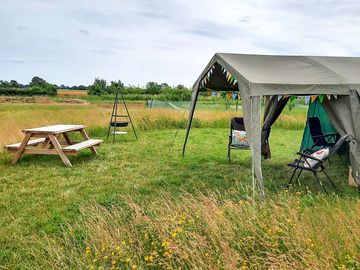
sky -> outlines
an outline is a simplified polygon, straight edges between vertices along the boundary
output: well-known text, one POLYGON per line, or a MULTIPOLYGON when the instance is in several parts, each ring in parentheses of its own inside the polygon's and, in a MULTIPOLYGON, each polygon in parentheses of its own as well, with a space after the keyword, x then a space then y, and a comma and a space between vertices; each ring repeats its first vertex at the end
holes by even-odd
POLYGON ((68 85, 91 84, 96 76, 110 81, 119 79, 127 85, 145 85, 147 81, 165 82, 171 85, 183 84, 190 87, 214 54, 219 52, 259 54, 360 56, 360 0, 344 0, 256 0, 120 0, 0 0, 0 80, 9 80, 14 79, 23 84, 28 83, 33 76, 39 76, 51 83, 68 85))

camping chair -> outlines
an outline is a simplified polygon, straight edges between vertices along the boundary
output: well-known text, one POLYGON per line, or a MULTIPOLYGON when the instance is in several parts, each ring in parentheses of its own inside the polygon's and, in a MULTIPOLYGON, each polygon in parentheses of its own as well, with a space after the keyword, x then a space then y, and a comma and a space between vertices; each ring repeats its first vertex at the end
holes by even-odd
POLYGON ((245 126, 243 117, 232 117, 230 123, 230 130, 228 148, 228 158, 229 164, 231 161, 231 150, 234 149, 248 149, 250 148, 248 143, 246 144, 239 144, 233 139, 234 131, 245 131, 245 126))
POLYGON ((333 147, 336 143, 339 138, 339 134, 335 133, 336 134, 325 134, 323 133, 320 121, 321 120, 317 117, 309 117, 308 120, 308 124, 311 136, 314 143, 312 147, 313 150, 316 147, 322 148, 325 147, 333 147))
POLYGON ((315 151, 311 150, 305 150, 301 152, 296 152, 300 157, 299 159, 295 159, 294 162, 288 164, 288 166, 294 168, 294 170, 287 186, 288 189, 297 171, 299 170, 298 176, 297 176, 296 180, 298 180, 303 170, 312 172, 320 185, 327 194, 328 193, 322 183, 317 174, 318 173, 323 171, 326 177, 335 189, 336 189, 335 185, 326 172, 325 162, 338 151, 347 139, 348 135, 345 135, 339 139, 333 147, 329 149, 328 155, 321 159, 317 158, 312 155, 315 151))

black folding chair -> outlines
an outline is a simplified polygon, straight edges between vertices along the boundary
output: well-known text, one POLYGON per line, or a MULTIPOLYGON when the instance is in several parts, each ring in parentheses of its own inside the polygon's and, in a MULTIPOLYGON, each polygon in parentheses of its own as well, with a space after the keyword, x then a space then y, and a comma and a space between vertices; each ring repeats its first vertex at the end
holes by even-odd
POLYGON ((297 176, 296 181, 298 180, 303 170, 312 172, 320 185, 327 194, 328 193, 320 179, 316 173, 323 172, 335 190, 336 188, 333 182, 328 175, 326 171, 325 162, 331 158, 334 154, 338 152, 338 151, 347 139, 348 135, 344 135, 346 136, 341 137, 332 148, 330 148, 328 156, 322 159, 318 159, 310 155, 315 151, 307 149, 301 152, 297 152, 299 159, 295 159, 294 162, 288 164, 288 166, 294 168, 293 172, 288 184, 287 183, 287 188, 289 188, 292 181, 297 171, 299 171, 297 176), (315 161, 314 163, 308 161, 310 160, 315 161))
POLYGON ((308 124, 311 136, 314 143, 312 147, 312 149, 317 148, 329 147, 333 147, 336 143, 340 137, 338 133, 330 134, 324 134, 322 130, 320 119, 317 117, 309 117, 307 121, 308 121, 308 124))
POLYGON ((233 139, 233 132, 234 130, 241 131, 245 131, 245 126, 243 117, 232 117, 230 123, 230 130, 228 148, 228 158, 229 164, 231 161, 231 150, 234 149, 240 149, 245 150, 250 148, 249 146, 245 146, 234 144, 233 139))

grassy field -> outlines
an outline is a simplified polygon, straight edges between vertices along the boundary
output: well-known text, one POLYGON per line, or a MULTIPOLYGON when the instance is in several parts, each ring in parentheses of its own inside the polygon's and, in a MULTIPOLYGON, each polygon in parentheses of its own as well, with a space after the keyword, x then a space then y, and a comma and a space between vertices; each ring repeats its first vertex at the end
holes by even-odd
MULTIPOLYGON (((8 104, 0 104, 0 117, 1 121, 0 138, 0 146, 1 146, 21 140, 22 136, 21 129, 51 124, 66 123, 83 124, 89 127, 93 134, 104 133, 104 129, 110 118, 112 108, 112 104, 108 103, 104 104, 70 104, 58 103, 18 104, 20 103, 8 104)), ((145 108, 143 101, 129 104, 128 106, 137 129, 144 130, 164 129, 182 127, 186 127, 187 115, 183 110, 161 109, 163 108, 149 109, 145 108)), ((217 109, 207 110, 199 110, 195 112, 195 118, 193 122, 193 127, 218 127, 225 128, 229 126, 229 119, 241 113, 234 110, 224 111, 217 109)), ((276 127, 284 128, 301 129, 306 121, 305 110, 301 108, 290 111, 286 109, 276 123, 276 127)))
MULTIPOLYGON (((263 167, 267 197, 263 200, 252 201, 250 152, 238 151, 233 154, 234 164, 228 165, 226 156, 228 118, 235 112, 198 111, 196 124, 199 128, 192 129, 186 157, 181 157, 181 146, 184 136, 184 129, 178 135, 174 147, 170 149, 176 126, 184 124, 180 120, 182 112, 158 109, 145 109, 139 105, 132 105, 131 109, 139 132, 140 141, 136 141, 131 134, 118 138, 116 145, 106 142, 98 148, 100 156, 96 157, 85 151, 71 158, 74 168, 65 168, 58 157, 43 157, 25 156, 17 166, 10 166, 11 156, 0 152, 0 269, 291 269, 360 269, 360 218, 359 201, 356 191, 347 185, 347 169, 337 156, 327 167, 339 190, 326 197, 312 177, 306 173, 301 179, 301 185, 295 184, 288 192, 283 188, 292 173, 285 165, 293 159, 301 141, 304 110, 286 112, 271 133, 272 159, 263 161, 263 167)), ((83 123, 89 126, 91 136, 103 139, 111 107, 95 105, 0 105, 0 116, 6 128, 0 134, 0 144, 20 139, 22 128, 53 123, 83 123)), ((327 182, 327 189, 332 190, 327 182)))
POLYGON ((58 89, 57 91, 57 95, 60 97, 68 97, 87 96, 87 91, 85 90, 72 90, 62 89, 58 89))

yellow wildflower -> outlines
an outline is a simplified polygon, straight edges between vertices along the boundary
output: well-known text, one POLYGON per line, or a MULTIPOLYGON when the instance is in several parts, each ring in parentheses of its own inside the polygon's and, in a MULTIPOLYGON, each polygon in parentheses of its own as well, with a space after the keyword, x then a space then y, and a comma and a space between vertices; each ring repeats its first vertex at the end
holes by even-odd
POLYGON ((132 269, 137 269, 137 265, 133 264, 135 265, 132 265, 132 269))
POLYGON ((163 256, 168 257, 170 256, 170 253, 169 252, 165 252, 164 251, 163 256))

